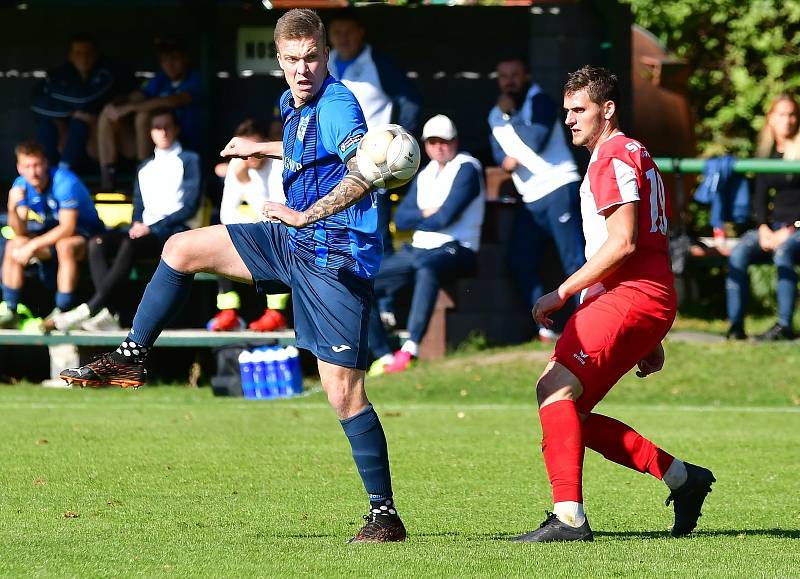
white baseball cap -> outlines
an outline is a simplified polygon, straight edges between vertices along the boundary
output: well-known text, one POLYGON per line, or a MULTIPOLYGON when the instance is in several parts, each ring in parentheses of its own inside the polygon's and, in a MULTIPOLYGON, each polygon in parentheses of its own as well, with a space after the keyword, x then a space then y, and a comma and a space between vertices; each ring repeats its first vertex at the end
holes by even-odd
POLYGON ((440 114, 434 116, 426 122, 423 128, 422 139, 426 140, 430 138, 439 138, 449 141, 457 138, 457 130, 452 120, 444 115, 440 114))

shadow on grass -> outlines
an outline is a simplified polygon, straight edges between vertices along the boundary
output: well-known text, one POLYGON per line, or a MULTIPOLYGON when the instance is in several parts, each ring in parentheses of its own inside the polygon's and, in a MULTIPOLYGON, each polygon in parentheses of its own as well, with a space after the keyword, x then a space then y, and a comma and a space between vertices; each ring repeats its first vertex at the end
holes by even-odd
MULTIPOLYGON (((743 538, 749 536, 764 536, 776 538, 783 538, 796 539, 800 538, 800 530, 782 529, 743 529, 739 530, 701 530, 692 532, 688 537, 732 537, 743 538)), ((622 531, 618 532, 610 531, 594 531, 594 537, 607 537, 613 539, 626 540, 665 538, 674 539, 670 536, 668 531, 622 531)))
MULTIPOLYGON (((686 538, 697 537, 728 537, 743 538, 751 536, 762 536, 776 538, 800 539, 800 530, 780 529, 743 529, 741 530, 702 530, 693 532, 686 538)), ((500 534, 496 533, 469 533, 450 531, 442 531, 440 532, 418 533, 409 534, 409 539, 420 538, 460 538, 466 541, 482 541, 486 540, 507 541, 521 533, 500 534)), ((668 531, 594 531, 594 537, 599 538, 607 538, 615 540, 634 540, 659 539, 680 540, 671 537, 668 531)), ((336 533, 289 533, 276 535, 275 538, 294 539, 319 539, 338 538, 343 536, 336 533)))

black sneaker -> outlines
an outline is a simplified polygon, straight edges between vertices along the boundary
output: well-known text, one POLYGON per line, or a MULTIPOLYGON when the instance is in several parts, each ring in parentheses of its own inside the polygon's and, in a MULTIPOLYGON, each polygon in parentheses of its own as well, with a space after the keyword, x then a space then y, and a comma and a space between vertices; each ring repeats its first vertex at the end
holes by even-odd
POLYGON ((687 480, 679 489, 672 490, 664 505, 669 506, 670 502, 674 502, 675 521, 670 534, 674 537, 680 537, 688 534, 696 527, 698 519, 701 515, 701 508, 706 497, 711 491, 711 486, 716 480, 711 471, 705 468, 685 462, 687 473, 687 480))
POLYGON ((791 328, 791 327, 784 326, 779 323, 775 323, 769 330, 755 337, 755 340, 760 341, 782 341, 786 340, 789 341, 795 339, 795 335, 791 328))
POLYGON ((736 340, 738 341, 747 339, 747 335, 744 330, 743 326, 732 324, 726 333, 726 340, 736 340))
POLYGON ((100 355, 87 364, 81 367, 63 370, 60 374, 61 378, 71 385, 77 383, 82 387, 87 386, 96 387, 106 385, 115 385, 124 388, 138 388, 146 382, 146 370, 142 364, 130 364, 117 361, 112 356, 113 352, 108 352, 100 355))
POLYGON ((363 517, 366 523, 355 536, 350 539, 347 543, 371 543, 394 542, 400 542, 406 539, 406 530, 399 516, 393 515, 379 515, 372 513, 363 517))
POLYGON ((546 512, 547 517, 538 529, 512 538, 511 541, 516 543, 537 542, 582 541, 593 541, 593 534, 587 519, 580 527, 573 527, 560 521, 554 513, 546 512))

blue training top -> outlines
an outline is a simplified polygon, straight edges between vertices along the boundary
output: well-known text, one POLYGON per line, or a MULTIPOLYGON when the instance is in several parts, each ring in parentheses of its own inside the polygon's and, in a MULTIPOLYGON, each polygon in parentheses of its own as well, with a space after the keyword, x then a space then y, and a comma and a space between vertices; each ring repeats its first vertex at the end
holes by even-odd
POLYGON ((46 190, 41 193, 22 176, 18 176, 11 187, 19 187, 25 189, 25 197, 18 205, 28 207, 28 231, 32 233, 44 232, 58 225, 58 210, 63 209, 78 209, 77 233, 88 237, 105 231, 105 226, 99 218, 88 190, 78 177, 67 168, 49 169, 50 179, 46 190))
MULTIPOLYGON (((354 95, 343 84, 328 75, 316 96, 300 108, 295 108, 291 91, 287 90, 280 99, 281 117, 284 125, 283 134, 284 163, 283 182, 288 207, 302 212, 336 187, 347 173, 346 163, 355 153, 359 143, 367 129, 362 111, 354 95)), ((382 245, 377 230, 377 210, 374 190, 353 206, 304 228, 289 228, 290 247, 297 257, 327 268, 351 270, 360 277, 371 278, 377 273, 382 255, 382 245)))
POLYGON ((188 104, 174 109, 181 131, 180 140, 189 150, 196 150, 200 148, 201 142, 201 122, 199 105, 201 98, 201 80, 197 72, 190 70, 182 80, 174 82, 164 72, 158 72, 155 76, 144 83, 140 90, 149 98, 169 96, 184 92, 189 93, 193 100, 188 104))

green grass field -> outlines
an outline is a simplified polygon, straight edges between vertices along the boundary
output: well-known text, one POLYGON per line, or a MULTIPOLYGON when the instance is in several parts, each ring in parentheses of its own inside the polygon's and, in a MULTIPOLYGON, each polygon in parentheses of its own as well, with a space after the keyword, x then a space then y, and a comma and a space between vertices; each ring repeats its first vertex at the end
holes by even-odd
POLYGON ((24 385, 0 387, 2 456, 0 515, 0 576, 334 576, 747 577, 800 576, 800 502, 798 498, 800 431, 800 351, 795 344, 765 346, 738 344, 706 345, 671 343, 666 370, 644 380, 628 376, 597 409, 626 421, 677 455, 712 468, 718 480, 695 535, 678 541, 667 536, 673 513, 662 504, 668 493, 663 483, 609 463, 588 452, 585 467, 587 511, 597 539, 591 544, 515 545, 504 538, 539 525, 551 504, 541 455, 533 386, 548 354, 544 349, 527 347, 458 354, 438 363, 423 364, 406 374, 370 380, 369 389, 389 438, 397 503, 411 536, 405 544, 347 546, 343 542, 356 531, 368 506, 344 436, 321 392, 290 401, 263 402, 213 398, 208 388, 148 387, 139 391, 50 390, 24 385))

